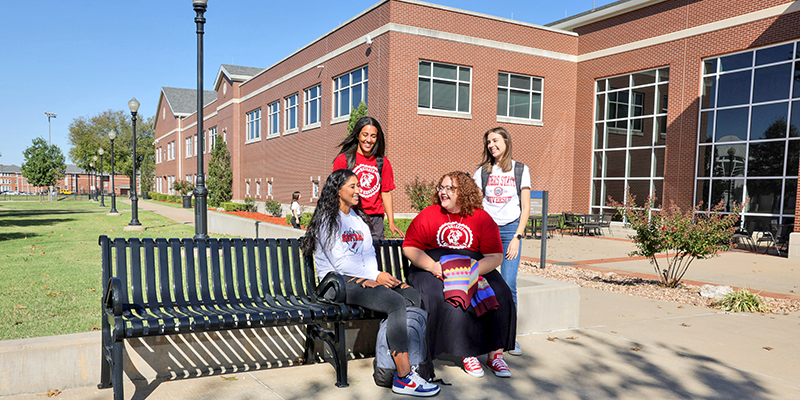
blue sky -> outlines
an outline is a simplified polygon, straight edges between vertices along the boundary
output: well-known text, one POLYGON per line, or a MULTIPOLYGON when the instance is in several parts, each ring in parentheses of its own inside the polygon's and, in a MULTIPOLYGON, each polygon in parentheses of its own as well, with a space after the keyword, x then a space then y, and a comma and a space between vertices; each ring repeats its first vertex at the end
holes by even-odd
MULTIPOLYGON (((48 123, 45 111, 59 114, 51 123, 52 142, 68 153, 68 127, 75 118, 94 116, 106 110, 127 110, 127 102, 134 96, 141 102, 140 114, 146 117, 154 115, 161 87, 196 88, 196 41, 194 13, 190 0, 142 0, 138 1, 100 0, 57 1, 37 0, 33 1, 5 1, 0 19, 0 94, 0 164, 22 164, 24 151, 35 137, 48 138, 48 123)), ((261 68, 266 68, 375 4, 378 0, 321 1, 232 0, 210 0, 206 17, 204 44, 204 89, 211 89, 221 63, 261 68)), ((559 1, 501 0, 435 0, 436 4, 542 25, 601 6, 613 2, 609 0, 565 0, 559 1)))

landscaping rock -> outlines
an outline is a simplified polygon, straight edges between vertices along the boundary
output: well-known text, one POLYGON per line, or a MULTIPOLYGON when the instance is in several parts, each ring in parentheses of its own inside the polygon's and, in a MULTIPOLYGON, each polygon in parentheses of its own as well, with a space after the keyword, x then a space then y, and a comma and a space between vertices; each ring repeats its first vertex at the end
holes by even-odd
POLYGON ((700 294, 702 297, 711 298, 717 300, 721 300, 726 294, 734 292, 730 286, 718 286, 705 284, 700 287, 700 294))

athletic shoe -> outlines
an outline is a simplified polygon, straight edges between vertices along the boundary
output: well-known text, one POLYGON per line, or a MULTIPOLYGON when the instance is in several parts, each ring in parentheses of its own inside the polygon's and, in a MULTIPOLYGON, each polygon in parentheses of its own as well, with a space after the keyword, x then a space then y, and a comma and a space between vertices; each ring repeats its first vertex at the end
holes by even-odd
POLYGON ((413 370, 405 378, 400 378, 395 371, 392 390, 394 393, 401 394, 424 397, 435 396, 440 392, 440 388, 438 385, 430 383, 417 374, 417 372, 413 370))
POLYGON ((522 355, 522 351, 520 345, 518 341, 515 341, 515 345, 514 349, 507 351, 508 354, 515 356, 520 356, 522 355))
POLYGON ((481 367, 480 363, 476 357, 467 357, 462 359, 464 370, 470 375, 474 377, 482 377, 484 374, 483 368, 481 367))
POLYGON ((504 361, 502 353, 497 353, 494 357, 490 357, 487 361, 487 366, 493 371, 496 376, 501 377, 510 377, 511 373, 505 361, 504 361))

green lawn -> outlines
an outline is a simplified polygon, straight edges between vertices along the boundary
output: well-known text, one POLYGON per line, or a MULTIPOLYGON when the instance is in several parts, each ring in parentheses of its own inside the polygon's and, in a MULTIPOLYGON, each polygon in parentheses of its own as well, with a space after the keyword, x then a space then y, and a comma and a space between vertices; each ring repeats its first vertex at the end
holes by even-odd
MULTIPOLYGON (((0 201, 0 322, 0 340, 36 337, 89 331, 100 325, 101 272, 98 236, 105 234, 111 237, 191 237, 195 233, 192 227, 174 222, 154 213, 139 211, 139 221, 148 228, 145 232, 124 232, 122 228, 130 222, 130 206, 117 201, 117 208, 123 215, 114 217, 105 215, 111 207, 100 208, 98 203, 83 200, 54 202, 22 201, 0 201)), ((106 205, 110 206, 110 199, 106 198, 106 205)))

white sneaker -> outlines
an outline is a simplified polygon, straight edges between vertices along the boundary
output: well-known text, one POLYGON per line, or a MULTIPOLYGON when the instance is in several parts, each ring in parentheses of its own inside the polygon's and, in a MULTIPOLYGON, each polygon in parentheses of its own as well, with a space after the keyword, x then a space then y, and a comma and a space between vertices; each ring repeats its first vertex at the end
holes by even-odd
POLYGON ((463 364, 465 372, 474 377, 478 378, 483 376, 484 372, 482 367, 480 363, 476 357, 467 357, 462 359, 463 364))
POLYGON ((440 388, 438 385, 428 382, 424 379, 412 368, 412 371, 406 377, 400 378, 395 372, 394 377, 392 391, 395 393, 423 397, 435 396, 440 392, 440 388))
POLYGON ((515 356, 520 356, 523 354, 519 343, 518 341, 515 341, 515 345, 514 349, 510 350, 507 351, 508 354, 515 356))

